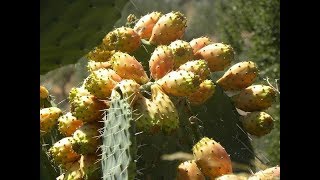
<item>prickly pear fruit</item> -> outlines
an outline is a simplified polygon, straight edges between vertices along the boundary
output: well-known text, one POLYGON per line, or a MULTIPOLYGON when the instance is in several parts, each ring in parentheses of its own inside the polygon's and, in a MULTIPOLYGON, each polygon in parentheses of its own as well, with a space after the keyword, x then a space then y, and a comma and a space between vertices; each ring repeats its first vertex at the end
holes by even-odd
POLYGON ((76 117, 72 116, 71 112, 69 112, 64 115, 60 116, 58 120, 58 130, 63 134, 66 136, 71 136, 79 127, 83 125, 83 123, 82 121, 77 119, 76 117))
POLYGON ((104 69, 111 68, 111 65, 109 61, 105 62, 101 62, 91 61, 92 60, 88 61, 88 63, 87 68, 90 73, 92 73, 92 72, 100 69, 104 69))
POLYGON ((220 176, 214 179, 217 180, 247 180, 247 178, 243 176, 239 176, 235 174, 228 174, 226 175, 220 176))
POLYGON ((155 115, 157 112, 157 108, 155 104, 150 100, 141 95, 139 95, 137 99, 135 104, 133 106, 133 118, 134 118, 136 122, 136 126, 139 131, 142 131, 146 133, 150 133, 153 134, 159 132, 161 128, 159 119, 156 119, 155 115))
POLYGON ((93 123, 86 123, 78 129, 73 133, 73 137, 74 141, 72 142, 72 146, 75 151, 80 154, 88 154, 95 153, 97 150, 99 145, 101 145, 101 138, 99 137, 100 133, 99 134, 100 124, 96 122, 91 122, 93 123))
POLYGON ((139 48, 141 44, 141 40, 139 35, 131 28, 127 27, 119 27, 121 28, 116 28, 116 29, 108 33, 103 39, 103 47, 108 50, 122 51, 123 52, 131 53, 138 49, 139 48))
POLYGON ((232 166, 231 161, 229 156, 223 147, 218 143, 212 139, 207 138, 209 137, 204 137, 196 144, 192 148, 195 159, 197 165, 201 170, 203 174, 213 179, 222 175, 232 173, 232 166))
POLYGON ((249 86, 253 83, 256 78, 258 74, 258 70, 256 65, 254 62, 250 61, 243 61, 245 62, 241 62, 237 63, 230 68, 217 82, 225 91, 232 90, 240 90, 245 88, 249 86))
POLYGON ((111 58, 110 62, 114 71, 122 78, 125 79, 132 79, 136 81, 137 83, 142 84, 143 84, 149 81, 149 79, 142 65, 139 61, 135 59, 135 57, 129 55, 129 54, 121 52, 116 52, 111 58))
POLYGON ((241 119, 244 129, 249 133, 258 137, 260 137, 269 133, 270 133, 274 126, 273 119, 270 115, 264 112, 252 112, 245 116, 241 119))
POLYGON ((168 95, 165 94, 162 89, 158 84, 154 84, 152 85, 151 86, 151 98, 152 102, 156 105, 157 109, 157 111, 155 115, 156 118, 160 120, 161 128, 165 133, 170 132, 178 128, 179 126, 179 119, 178 112, 176 108, 171 100, 168 95))
POLYGON ((62 114, 62 112, 59 108, 55 107, 49 107, 51 108, 46 108, 40 109, 40 134, 43 135, 50 131, 56 123, 58 119, 62 114))
POLYGON ((189 43, 185 41, 181 40, 176 40, 172 42, 171 42, 169 46, 169 47, 172 51, 173 56, 174 60, 174 67, 175 69, 179 67, 181 65, 194 58, 193 51, 193 50, 189 43))
POLYGON ((215 91, 215 85, 212 81, 207 79, 208 80, 204 80, 199 86, 198 90, 194 93, 189 96, 188 97, 189 102, 193 105, 200 105, 204 103, 210 98, 211 98, 215 91))
POLYGON ((97 99, 96 97, 92 95, 82 87, 80 88, 72 88, 69 94, 70 106, 70 110, 73 116, 83 121, 84 122, 88 122, 97 121, 101 119, 103 113, 104 112, 100 111, 106 108, 106 104, 103 102, 97 99))
POLYGON ((276 94, 275 90, 272 87, 264 85, 252 85, 243 90, 238 94, 232 97, 232 99, 234 102, 236 107, 246 112, 259 111, 269 108, 275 100, 276 94))
POLYGON ((206 79, 207 79, 210 74, 210 70, 208 66, 208 63, 204 60, 191 60, 193 61, 189 61, 181 65, 178 69, 179 70, 185 70, 191 72, 195 73, 194 74, 199 76, 201 82, 202 81, 206 79))
POLYGON ((150 43, 153 44, 157 45, 161 44, 163 45, 167 45, 171 42, 177 39, 181 39, 184 34, 186 26, 187 20, 185 16, 182 13, 173 11, 171 12, 161 16, 160 18, 154 26, 152 30, 152 34, 149 40, 150 43))
POLYGON ((89 61, 90 60, 97 62, 105 62, 109 61, 111 56, 115 53, 115 50, 106 50, 102 48, 104 47, 96 47, 86 55, 86 57, 89 61))
POLYGON ((163 15, 159 12, 155 11, 141 17, 135 25, 133 29, 135 30, 142 40, 143 39, 149 40, 151 36, 152 32, 152 30, 154 26, 160 18, 163 15))
POLYGON ((194 74, 194 73, 183 70, 179 70, 177 71, 172 71, 170 72, 160 79, 156 81, 162 88, 166 93, 171 95, 178 96, 188 96, 196 92, 200 84, 200 80, 199 76, 194 74))
POLYGON ((122 80, 121 78, 114 70, 110 69, 99 69, 99 70, 91 72, 91 73, 86 79, 84 84, 86 89, 92 94, 101 99, 107 99, 111 94, 112 89, 114 88, 116 84, 122 80))
POLYGON ((116 85, 115 89, 116 88, 120 88, 120 89, 122 93, 123 98, 127 98, 127 102, 130 104, 134 104, 138 97, 137 97, 139 93, 140 84, 139 84, 133 80, 129 79, 129 80, 126 79, 121 81, 116 85))
POLYGON ((248 180, 280 180, 280 166, 274 166, 276 167, 272 167, 256 173, 252 176, 249 177, 248 180))
POLYGON ((229 45, 228 45, 221 43, 212 43, 214 44, 210 44, 204 47, 199 50, 198 51, 195 56, 200 59, 203 59, 207 61, 211 72, 220 71, 224 70, 227 66, 229 66, 234 59, 234 52, 233 48, 229 45))
POLYGON ((84 178, 84 179, 93 180, 97 180, 101 179, 102 174, 101 171, 101 165, 99 161, 99 159, 96 154, 91 154, 89 155, 82 155, 79 161, 80 165, 80 171, 81 171, 84 178))
POLYGON ((194 160, 189 160, 191 161, 186 161, 180 164, 177 169, 177 180, 205 180, 205 177, 197 166, 194 160))
POLYGON ((49 92, 44 86, 40 86, 40 99, 45 99, 49 97, 49 92))
POLYGON ((64 166, 71 162, 77 161, 80 157, 80 155, 75 152, 72 147, 72 142, 73 144, 74 140, 72 137, 65 137, 58 141, 49 149, 49 153, 53 159, 56 164, 58 164, 62 166, 64 166))
POLYGON ((69 101, 73 101, 78 98, 82 96, 88 96, 92 94, 83 86, 80 87, 76 88, 75 87, 70 90, 69 95, 69 101))
POLYGON ((193 53, 196 54, 198 50, 199 50, 207 45, 211 44, 212 42, 210 38, 209 37, 201 36, 203 37, 196 38, 191 40, 189 43, 191 46, 193 50, 193 53))
POLYGON ((166 95, 158 84, 152 84, 151 87, 151 100, 146 98, 141 95, 138 98, 133 108, 135 113, 134 114, 136 121, 137 128, 146 132, 155 133, 161 130, 165 133, 169 133, 178 128, 179 124, 179 118, 177 110, 170 98, 166 95))
POLYGON ((78 162, 74 162, 71 167, 67 170, 63 176, 63 180, 84 180, 83 175, 80 169, 80 163, 78 162))
POLYGON ((170 48, 168 46, 164 45, 159 45, 154 51, 151 56, 150 58, 149 65, 150 72, 153 79, 157 80, 161 78, 169 72, 173 70, 174 65, 174 61, 172 52, 170 48))

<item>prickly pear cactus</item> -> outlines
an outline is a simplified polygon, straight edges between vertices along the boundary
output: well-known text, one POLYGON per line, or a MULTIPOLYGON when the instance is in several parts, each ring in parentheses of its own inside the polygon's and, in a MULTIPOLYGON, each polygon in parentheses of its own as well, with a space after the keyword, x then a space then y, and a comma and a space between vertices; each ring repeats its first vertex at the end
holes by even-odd
POLYGON ((104 119, 103 117, 104 126, 102 134, 103 144, 101 148, 102 150, 102 156, 101 160, 102 164, 103 175, 102 180, 113 180, 124 179, 133 180, 135 176, 136 167, 135 162, 136 154, 135 123, 132 117, 132 111, 128 103, 125 98, 122 98, 122 93, 120 89, 114 89, 111 95, 110 107, 105 114, 104 119))
MULTIPOLYGON (((201 179, 208 178, 213 179, 226 174, 255 171, 253 161, 255 157, 248 133, 255 135, 251 130, 261 124, 259 118, 249 118, 250 125, 240 120, 245 118, 238 111, 251 107, 246 114, 251 113, 245 117, 255 117, 255 110, 263 111, 273 103, 275 95, 271 87, 265 85, 253 84, 259 70, 247 61, 233 66, 232 71, 224 70, 234 64, 235 53, 231 45, 223 43, 214 43, 208 38, 200 37, 188 42, 182 39, 186 26, 186 18, 181 12, 172 12, 167 14, 160 13, 150 21, 144 20, 145 16, 138 20, 134 15, 128 16, 129 25, 137 28, 122 27, 121 31, 116 28, 104 36, 104 43, 96 46, 101 50, 94 49, 88 53, 89 74, 79 87, 72 88, 69 97, 70 113, 84 124, 60 132, 68 137, 60 137, 50 144, 51 149, 55 149, 54 153, 61 156, 51 159, 54 165, 61 168, 60 177, 78 176, 83 179, 96 178, 97 174, 93 172, 83 165, 83 157, 101 157, 93 167, 101 171, 101 180, 131 180, 135 179, 158 180, 172 180, 181 177, 181 163, 188 161, 193 162, 192 172, 183 174, 187 176, 202 174, 201 179), (141 33, 144 27, 148 27, 152 33, 148 35, 141 33), (63 138, 72 141, 64 146, 54 143, 64 142, 63 138), (62 155, 73 158, 66 162, 60 160, 62 155), (92 66, 92 63, 107 63, 107 66, 92 66), (246 167, 244 168, 233 166, 235 163, 246 167), (93 128, 87 128, 92 124, 98 124, 93 128), (221 76, 220 71, 225 71, 225 75, 221 76), (79 145, 83 145, 83 151, 79 149, 79 145), (68 135, 63 132, 74 132, 68 135), (258 98, 264 97, 264 102, 258 98), (98 114, 92 117, 91 113, 98 114)), ((258 136, 265 135, 272 130, 272 126, 258 136)), ((43 91, 40 97, 45 97, 47 92, 43 91)), ((50 121, 52 125, 57 121, 50 121)))

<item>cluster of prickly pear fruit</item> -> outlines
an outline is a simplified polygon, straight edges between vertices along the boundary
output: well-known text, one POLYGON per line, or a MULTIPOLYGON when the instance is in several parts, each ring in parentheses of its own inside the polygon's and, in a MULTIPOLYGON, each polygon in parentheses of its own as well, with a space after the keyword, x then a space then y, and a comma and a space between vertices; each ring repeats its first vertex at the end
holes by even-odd
MULTIPOLYGON (((63 113, 58 108, 40 109, 40 124, 42 134, 48 132, 57 123, 59 132, 65 137, 57 142, 49 149, 49 153, 55 163, 63 169, 63 174, 58 178, 67 179, 100 179, 101 164, 97 163, 100 152, 99 148, 102 144, 100 130, 105 128, 101 122, 107 111, 113 90, 120 90, 122 98, 125 98, 130 105, 137 130, 152 135, 160 132, 169 135, 180 127, 179 113, 174 101, 185 98, 191 106, 200 106, 206 103, 214 94, 218 85, 226 92, 230 91, 239 93, 231 97, 237 109, 250 113, 242 118, 243 127, 249 133, 256 136, 261 136, 270 132, 273 126, 273 120, 271 116, 262 111, 271 106, 275 97, 275 92, 271 87, 264 85, 252 85, 258 76, 258 70, 256 64, 251 61, 245 61, 234 64, 215 83, 210 76, 214 72, 223 71, 235 61, 235 52, 229 44, 214 42, 208 37, 203 36, 189 41, 182 40, 185 30, 187 21, 185 16, 179 12, 172 12, 165 14, 158 12, 153 12, 142 17, 137 22, 133 28, 127 27, 116 28, 107 34, 99 45, 87 54, 89 75, 84 80, 81 86, 72 88, 69 95, 70 112, 63 113), (134 54, 142 45, 155 47, 147 62, 134 54)), ((203 138, 193 148, 194 160, 185 162, 178 167, 178 179, 203 179, 207 176, 213 179, 226 174, 232 174, 231 159, 223 147, 213 139, 203 138)), ((40 98, 47 98, 49 93, 40 86, 40 98)))
POLYGON ((233 173, 232 163, 230 158, 224 147, 219 143, 214 140, 207 137, 203 137, 200 141, 195 144, 192 149, 194 157, 194 159, 182 162, 177 168, 177 180, 205 180, 207 176, 211 180, 256 180, 273 180, 280 179, 280 168, 279 166, 268 168, 262 171, 257 172, 251 175, 237 174, 233 173))
MULTIPOLYGON (((100 119, 101 113, 98 111, 106 108, 106 104, 97 100, 97 98, 91 95, 88 91, 83 88, 73 88, 70 92, 70 99, 74 104, 70 103, 71 112, 64 113, 57 107, 40 108, 40 136, 43 137, 51 133, 55 127, 56 127, 62 136, 62 139, 55 141, 47 151, 52 161, 52 163, 61 169, 61 175, 56 179, 69 180, 81 179, 96 180, 100 179, 101 175, 100 163, 98 158, 99 152, 99 148, 101 145, 101 138, 99 138, 100 133, 98 131, 101 127, 100 119)), ((41 90, 46 88, 40 85, 40 97, 43 93, 41 90)), ((50 93, 46 90, 47 94, 50 93)))

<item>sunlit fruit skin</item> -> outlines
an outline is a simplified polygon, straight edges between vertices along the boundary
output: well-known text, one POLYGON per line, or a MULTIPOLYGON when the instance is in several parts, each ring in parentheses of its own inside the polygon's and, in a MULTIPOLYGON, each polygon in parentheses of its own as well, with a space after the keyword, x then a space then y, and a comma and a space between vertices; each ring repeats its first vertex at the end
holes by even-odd
POLYGON ((214 81, 210 80, 206 79, 208 80, 204 80, 199 86, 198 90, 194 93, 187 97, 191 105, 196 105, 196 106, 204 104, 204 103, 214 95, 216 86, 213 82, 214 81))
POLYGON ((207 61, 211 72, 222 71, 231 64, 232 61, 234 61, 234 55, 235 53, 232 47, 229 45, 221 43, 214 43, 206 46, 197 51, 197 54, 196 52, 195 57, 199 59, 203 59, 207 61))
POLYGON ((181 39, 184 34, 186 26, 187 20, 185 16, 182 13, 173 11, 172 12, 162 15, 155 25, 154 26, 152 30, 152 34, 149 40, 150 43, 156 45, 166 45, 170 44, 173 40, 181 39))
POLYGON ((57 122, 58 118, 62 115, 62 110, 56 107, 49 107, 51 108, 46 108, 40 109, 40 135, 43 135, 51 131, 51 130, 57 122))
POLYGON ((177 180, 205 180, 205 177, 197 166, 194 160, 188 160, 190 161, 186 161, 180 164, 177 169, 177 180))
POLYGON ((205 36, 200 36, 202 37, 192 39, 189 43, 191 46, 193 50, 193 52, 195 55, 198 51, 199 50, 204 47, 212 43, 213 43, 210 38, 205 36))
POLYGON ((151 56, 149 62, 149 68, 151 76, 154 80, 157 80, 161 78, 174 69, 174 57, 172 51, 168 46, 164 45, 159 45, 154 51, 151 56))
POLYGON ((171 49, 173 55, 174 63, 174 69, 176 69, 181 65, 193 59, 194 59, 193 49, 192 48, 188 42, 181 40, 176 40, 172 42, 171 42, 168 47, 171 49))
POLYGON ((172 71, 170 72, 160 79, 156 81, 162 88, 166 94, 170 95, 179 96, 188 96, 197 91, 198 88, 201 82, 199 76, 191 72, 183 70, 179 70, 177 71, 172 71))
POLYGON ((249 134, 254 135, 258 137, 260 137, 270 133, 272 130, 274 126, 274 121, 272 117, 268 114, 264 112, 252 112, 247 115, 241 118, 241 122, 242 122, 244 130, 248 132, 249 134))
POLYGON ((238 94, 232 97, 234 104, 237 108, 242 110, 246 112, 261 111, 266 109, 270 107, 275 100, 276 96, 276 92, 275 91, 272 87, 265 85, 252 85, 244 89, 238 94))
POLYGON ((223 76, 219 79, 217 80, 217 84, 218 84, 226 91, 232 91, 241 90, 253 84, 258 74, 258 69, 256 63, 255 63, 251 61, 244 61, 235 64, 225 72, 223 76))
POLYGON ((125 52, 130 54, 139 48, 141 44, 141 40, 139 35, 131 28, 127 27, 119 27, 108 33, 103 39, 103 48, 110 51, 114 50, 117 51, 125 52))
POLYGON ((232 173, 232 167, 231 160, 228 154, 224 148, 218 143, 212 139, 210 139, 206 137, 203 137, 199 142, 194 145, 192 149, 197 166, 199 167, 204 175, 209 177, 213 179, 222 175, 228 174, 232 173))
POLYGON ((147 14, 140 18, 133 28, 138 35, 139 35, 141 39, 149 40, 152 34, 152 32, 153 28, 158 21, 162 15, 162 13, 155 11, 148 14, 147 14))
POLYGON ((144 84, 148 82, 149 80, 149 78, 146 73, 142 65, 135 57, 130 55, 126 53, 120 52, 116 52, 111 58, 110 62, 113 70, 123 79, 132 79, 136 81, 136 82, 140 84, 144 84))

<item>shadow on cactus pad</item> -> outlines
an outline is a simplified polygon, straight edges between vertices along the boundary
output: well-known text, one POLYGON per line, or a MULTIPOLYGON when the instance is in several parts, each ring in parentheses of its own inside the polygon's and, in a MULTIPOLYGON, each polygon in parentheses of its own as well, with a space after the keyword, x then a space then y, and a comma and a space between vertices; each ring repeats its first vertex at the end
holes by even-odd
POLYGON ((78 59, 88 52, 94 47, 100 44, 101 39, 110 31, 117 20, 121 18, 121 11, 123 7, 127 2, 127 0, 96 0, 92 1, 86 0, 44 0, 40 2, 40 74, 44 74, 51 70, 55 69, 64 65, 76 63, 78 59))

